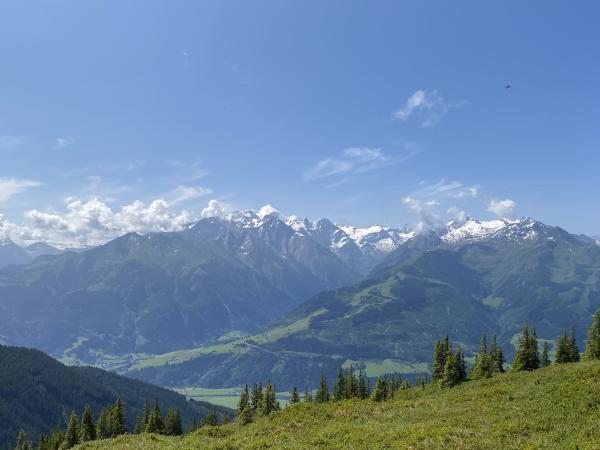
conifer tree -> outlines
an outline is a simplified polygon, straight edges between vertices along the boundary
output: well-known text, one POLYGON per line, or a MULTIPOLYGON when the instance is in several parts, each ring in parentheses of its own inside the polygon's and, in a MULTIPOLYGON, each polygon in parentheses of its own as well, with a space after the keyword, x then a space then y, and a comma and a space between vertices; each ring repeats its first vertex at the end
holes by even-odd
POLYGON ((155 400, 154 406, 151 411, 149 417, 148 422, 146 426, 145 433, 151 433, 162 434, 164 431, 164 423, 163 419, 158 402, 158 400, 155 400))
POLYGON ((59 423, 58 422, 54 429, 50 435, 48 439, 48 447, 53 450, 59 450, 64 440, 64 433, 59 423))
POLYGON ((535 370, 539 368, 539 351, 536 331, 534 327, 530 335, 530 340, 528 346, 528 364, 529 370, 535 370))
POLYGON ((71 414, 67 428, 61 448, 65 449, 69 449, 79 444, 80 436, 81 432, 79 420, 74 410, 71 414))
POLYGON ((81 442, 92 441, 96 439, 96 429, 93 421, 92 408, 88 405, 84 408, 84 412, 81 421, 81 442))
POLYGON ((489 378, 493 373, 494 361, 496 349, 495 341, 491 341, 493 345, 490 346, 490 350, 488 353, 487 341, 485 332, 481 338, 479 351, 475 358, 475 363, 470 375, 472 379, 489 378))
POLYGON ((354 398, 358 396, 358 387, 357 382, 355 378, 352 363, 349 368, 346 372, 345 383, 344 398, 347 399, 354 398))
POLYGON ((275 385, 269 381, 266 386, 263 392, 262 398, 259 405, 259 410, 261 414, 266 415, 270 414, 272 412, 279 410, 279 404, 276 398, 276 392, 275 385))
POLYGON ((226 411, 224 411, 222 421, 223 425, 228 424, 230 422, 230 418, 228 412, 226 411))
POLYGON ((502 349, 498 346, 497 345, 496 356, 494 360, 494 371, 497 373, 504 373, 505 371, 504 366, 505 360, 504 355, 502 349))
POLYGON ((318 403, 324 403, 329 401, 329 392, 327 382, 324 374, 322 374, 320 380, 319 386, 315 397, 315 401, 318 403))
POLYGON ((387 392, 388 388, 387 383, 387 374, 378 378, 374 388, 372 396, 372 400, 377 401, 384 401, 387 397, 387 392))
MULTIPOLYGON (((466 365, 464 355, 464 350, 460 346, 456 353, 457 361, 457 366, 459 377, 459 381, 462 382, 467 380, 467 376, 466 365)), ((400 388, 400 381, 399 379, 399 384, 398 388, 400 388)))
POLYGON ((300 396, 298 392, 298 390, 296 386, 294 386, 292 390, 290 401, 291 404, 299 403, 300 401, 300 396))
POLYGON ((127 427, 125 421, 125 407, 124 403, 122 399, 118 398, 114 405, 110 409, 110 422, 111 436, 116 436, 127 433, 127 427))
POLYGON ((146 399, 144 402, 144 407, 142 412, 138 418, 136 422, 135 428, 134 431, 135 434, 139 434, 144 433, 149 419, 150 414, 150 410, 146 399))
POLYGON ((49 439, 46 435, 42 434, 40 434, 37 450, 54 450, 50 448, 49 439))
POLYGON ((432 378, 435 383, 443 378, 445 365, 447 356, 450 350, 450 345, 448 335, 445 338, 437 342, 435 347, 432 365, 432 378))
POLYGON ((521 371, 525 370, 529 371, 539 369, 539 355, 537 339, 535 329, 530 330, 527 322, 525 322, 518 344, 512 366, 512 371, 521 371))
POLYGON ((586 342, 586 347, 584 356, 586 360, 600 359, 600 308, 594 314, 593 322, 588 330, 588 338, 586 342))
POLYGON ((253 412, 256 412, 259 407, 260 402, 263 396, 263 394, 262 383, 255 383, 252 390, 251 397, 251 404, 253 412))
POLYGON ((106 439, 111 437, 110 418, 109 411, 105 407, 101 412, 98 418, 96 428, 96 435, 97 439, 106 439))
POLYGON ((569 337, 567 335, 564 331, 557 340, 556 344, 555 363, 560 364, 571 362, 571 349, 569 341, 569 337))
POLYGON ((368 381, 362 369, 362 367, 359 371, 358 388, 358 397, 361 399, 365 399, 369 398, 370 393, 369 392, 369 386, 368 381))
POLYGON ((446 359, 446 363, 443 377, 441 381, 442 386, 447 387, 451 387, 456 385, 461 382, 460 364, 456 353, 451 352, 446 359))
POLYGON ((544 341, 542 353, 540 360, 540 367, 546 367, 550 365, 549 352, 548 342, 544 341))
POLYGON ((183 430, 181 416, 179 410, 176 408, 170 408, 166 416, 165 421, 165 434, 173 436, 179 436, 183 434, 183 430))
POLYGON ((247 409, 251 409, 249 396, 248 385, 246 384, 240 395, 240 399, 238 404, 237 413, 238 417, 241 413, 241 412, 247 409))
POLYGON ((22 429, 21 429, 18 435, 16 443, 15 450, 33 450, 33 446, 26 432, 22 429))
POLYGON ((238 413, 237 418, 238 423, 243 426, 251 422, 252 420, 252 409, 250 405, 249 405, 243 409, 238 413))
POLYGON ((345 384, 346 382, 343 371, 342 367, 339 367, 338 375, 333 389, 333 401, 340 401, 345 398, 346 388, 345 384))
POLYGON ((580 360, 580 353, 577 345, 574 326, 571 327, 571 332, 569 341, 569 345, 570 361, 573 362, 579 362, 580 360))
POLYGON ((212 408, 209 413, 203 420, 203 425, 206 426, 217 426, 218 424, 218 417, 215 408, 212 408))

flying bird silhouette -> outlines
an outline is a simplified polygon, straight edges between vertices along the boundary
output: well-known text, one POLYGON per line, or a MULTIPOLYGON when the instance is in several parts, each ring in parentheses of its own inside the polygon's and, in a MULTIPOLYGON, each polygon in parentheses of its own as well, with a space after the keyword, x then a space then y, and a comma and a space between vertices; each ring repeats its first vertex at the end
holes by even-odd
POLYGON ((513 88, 512 87, 510 84, 508 84, 505 86, 505 90, 509 90, 513 88))

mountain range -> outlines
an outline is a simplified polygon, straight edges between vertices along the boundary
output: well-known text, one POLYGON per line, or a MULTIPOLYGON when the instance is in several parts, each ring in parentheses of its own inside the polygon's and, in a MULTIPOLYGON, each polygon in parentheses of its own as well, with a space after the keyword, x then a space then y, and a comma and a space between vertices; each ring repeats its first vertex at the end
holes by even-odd
POLYGON ((296 385, 304 387, 323 372, 333 377, 339 366, 363 366, 370 377, 386 372, 419 373, 427 370, 434 344, 443 334, 458 337, 468 356, 473 357, 483 333, 496 334, 508 357, 513 353, 513 344, 525 320, 535 326, 541 341, 547 340, 552 344, 559 333, 574 325, 581 343, 592 314, 600 305, 600 246, 594 239, 570 234, 564 230, 527 218, 516 221, 496 221, 482 222, 469 218, 463 223, 450 223, 444 229, 416 235, 392 252, 360 282, 350 287, 321 293, 299 306, 275 326, 249 337, 222 344, 175 352, 138 360, 125 371, 130 375, 160 384, 218 386, 233 386, 251 380, 270 379, 284 387, 296 385))
POLYGON ((25 264, 30 262, 39 256, 46 255, 58 255, 62 251, 46 243, 42 242, 34 243, 26 247, 20 246, 8 238, 5 238, 0 240, 0 268, 13 264, 25 264))
POLYGON ((339 365, 363 364, 371 377, 388 370, 414 374, 427 370, 433 343, 446 333, 460 337, 468 355, 476 349, 481 333, 496 334, 510 356, 512 342, 524 320, 532 321, 542 339, 554 339, 559 332, 573 324, 583 339, 583 324, 600 304, 600 244, 592 238, 576 235, 531 219, 481 221, 468 217, 419 234, 407 228, 370 227, 358 228, 332 222, 245 211, 200 220, 177 232, 141 234, 130 233, 93 249, 41 256, 28 263, 0 268, 0 338, 4 343, 37 347, 71 364, 94 364, 162 385, 228 387, 269 377, 282 386, 304 385, 323 372, 334 373, 339 365))

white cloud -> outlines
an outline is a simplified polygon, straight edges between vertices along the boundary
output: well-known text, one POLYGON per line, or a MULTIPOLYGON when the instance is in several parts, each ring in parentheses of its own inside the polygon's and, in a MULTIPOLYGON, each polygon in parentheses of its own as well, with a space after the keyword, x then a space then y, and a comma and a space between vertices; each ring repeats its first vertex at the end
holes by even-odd
POLYGON ((419 197, 442 198, 464 199, 469 198, 476 198, 479 193, 480 186, 475 185, 469 186, 465 186, 460 182, 453 180, 448 180, 443 178, 433 184, 425 180, 420 182, 419 189, 413 194, 419 197))
POLYGON ((455 224, 460 225, 464 223, 466 221, 467 217, 467 213, 456 206, 453 205, 448 208, 447 212, 449 216, 450 220, 452 220, 455 224))
POLYGON ((170 203, 174 205, 211 194, 214 190, 200 186, 187 186, 179 185, 172 193, 170 203))
POLYGON ((406 101, 403 107, 392 114, 394 118, 403 122, 408 121, 411 117, 416 116, 421 119, 421 125, 426 128, 434 126, 443 116, 447 114, 450 109, 461 107, 467 103, 464 101, 457 103, 449 103, 441 96, 437 90, 423 90, 419 89, 412 94, 406 101))
POLYGON ((516 202, 510 199, 505 199, 503 200, 492 200, 489 202, 487 210, 495 214, 498 218, 505 219, 512 219, 514 216, 514 211, 516 207, 516 202))
POLYGON ((9 230, 13 239, 27 243, 42 240, 61 247, 99 245, 126 233, 135 231, 139 233, 181 230, 187 224, 194 220, 194 216, 185 210, 174 211, 169 203, 161 198, 147 204, 137 200, 118 209, 114 209, 96 197, 86 201, 75 198, 66 198, 66 211, 59 212, 54 210, 42 211, 34 209, 24 214, 27 223, 22 225, 7 224, 3 227, 9 230))
POLYGON ((22 192, 30 188, 42 186, 42 183, 36 181, 12 178, 0 178, 0 203, 9 200, 13 196, 22 192))
POLYGON ((22 140, 17 137, 8 135, 0 135, 0 149, 7 150, 15 148, 22 144, 22 140))
POLYGON ((75 138, 68 136, 64 137, 59 137, 55 139, 55 149, 63 149, 72 144, 75 143, 75 138))
POLYGON ((435 207, 438 206, 437 202, 424 202, 421 200, 408 196, 402 199, 402 201, 405 207, 416 216, 416 222, 413 229, 417 232, 421 232, 435 228, 441 224, 441 218, 435 211, 435 207))
POLYGON ((258 210, 257 215, 262 218, 268 215, 275 215, 280 216, 280 212, 270 204, 267 204, 262 207, 258 210))
POLYGON ((209 201, 208 206, 204 208, 201 212, 201 216, 205 218, 212 217, 218 217, 222 218, 227 216, 234 209, 230 205, 226 204, 214 199, 209 201))
POLYGON ((333 176, 343 174, 354 174, 367 172, 375 170, 391 165, 406 161, 419 153, 413 146, 408 146, 405 152, 392 156, 386 155, 380 148, 358 147, 349 148, 344 150, 341 157, 334 158, 330 157, 319 161, 309 170, 304 175, 304 180, 309 181, 333 176))

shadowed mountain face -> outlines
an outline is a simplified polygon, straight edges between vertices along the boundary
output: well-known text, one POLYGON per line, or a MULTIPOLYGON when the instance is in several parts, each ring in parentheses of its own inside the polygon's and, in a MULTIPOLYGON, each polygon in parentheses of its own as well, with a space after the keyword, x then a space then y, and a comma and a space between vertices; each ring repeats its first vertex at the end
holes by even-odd
POLYGON ((194 416, 198 419, 208 414, 212 406, 204 402, 186 401, 185 397, 172 391, 144 383, 91 367, 67 367, 39 351, 22 348, 0 346, 0 418, 2 425, 0 432, 0 450, 13 449, 19 429, 24 429, 35 443, 40 433, 48 434, 59 422, 64 429, 71 411, 76 411, 80 416, 86 404, 91 406, 96 419, 101 409, 105 408, 120 398, 125 402, 127 426, 132 430, 138 415, 142 413, 145 400, 151 404, 156 399, 164 412, 171 407, 179 408, 185 426, 191 422, 194 416))
POLYGON ((508 356, 513 355, 511 342, 526 319, 536 328, 539 338, 553 341, 561 331, 574 324, 581 344, 592 314, 600 305, 600 247, 596 242, 525 218, 519 222, 499 224, 496 230, 457 240, 427 234, 395 251, 369 275, 369 279, 353 287, 319 294, 303 304, 276 326, 262 333, 225 345, 203 348, 140 360, 128 368, 131 375, 159 383, 192 384, 211 386, 233 386, 247 381, 270 378, 282 386, 304 386, 318 378, 321 371, 333 376, 339 364, 365 363, 369 374, 386 371, 418 372, 427 368, 435 341, 446 334, 459 339, 469 355, 476 350, 482 333, 497 334, 508 356))

